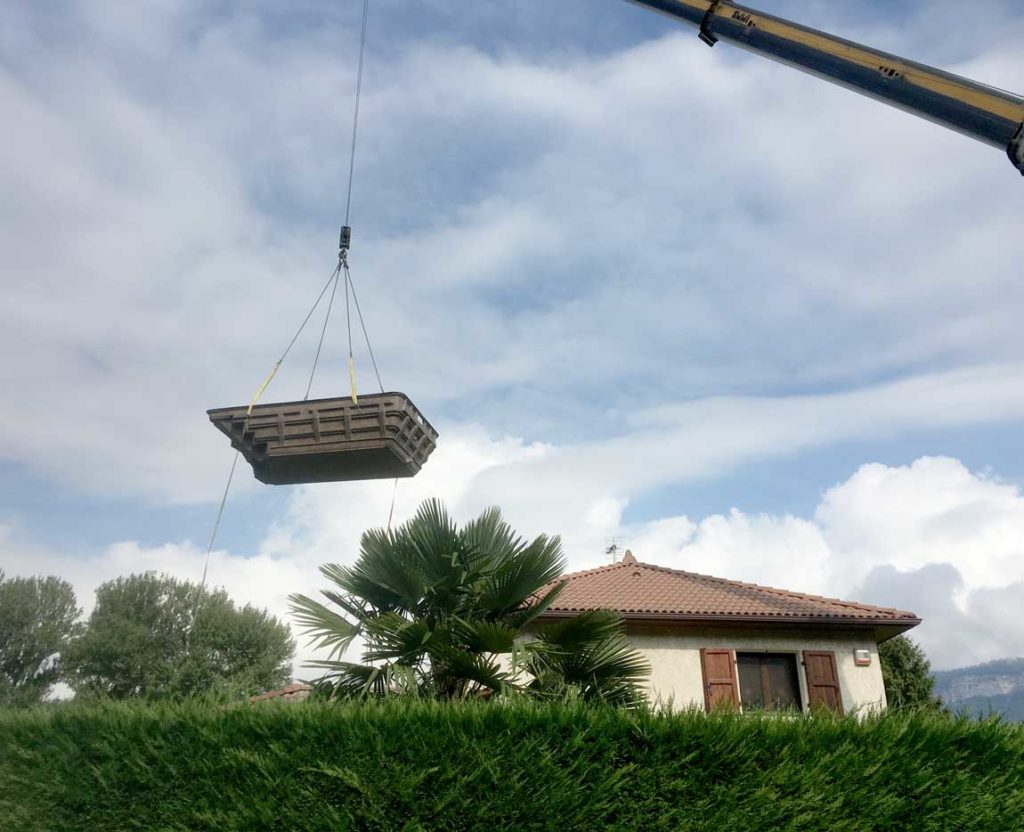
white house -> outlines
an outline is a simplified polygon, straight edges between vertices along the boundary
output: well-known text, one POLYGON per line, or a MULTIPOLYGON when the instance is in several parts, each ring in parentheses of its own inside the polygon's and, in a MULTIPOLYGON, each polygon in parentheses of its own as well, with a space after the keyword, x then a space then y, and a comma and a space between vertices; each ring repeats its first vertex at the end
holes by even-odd
POLYGON ((886 703, 877 645, 921 623, 913 613, 748 584, 641 563, 629 551, 623 560, 613 565, 562 576, 567 585, 538 623, 552 622, 593 609, 612 609, 624 619, 629 642, 648 659, 652 670, 649 681, 650 701, 680 708, 695 706, 708 709, 728 705, 746 710, 796 708, 804 711, 823 706, 844 714, 885 709, 886 703))

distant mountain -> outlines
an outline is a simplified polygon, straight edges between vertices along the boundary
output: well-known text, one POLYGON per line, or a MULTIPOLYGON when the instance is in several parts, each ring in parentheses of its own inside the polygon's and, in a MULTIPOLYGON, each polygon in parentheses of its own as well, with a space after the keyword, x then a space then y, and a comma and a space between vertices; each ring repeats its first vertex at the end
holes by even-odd
POLYGON ((957 712, 966 711, 974 715, 986 716, 992 713, 1001 714, 1009 721, 1024 722, 1024 658, 995 661, 976 666, 935 672, 936 684, 935 691, 950 709, 957 712))

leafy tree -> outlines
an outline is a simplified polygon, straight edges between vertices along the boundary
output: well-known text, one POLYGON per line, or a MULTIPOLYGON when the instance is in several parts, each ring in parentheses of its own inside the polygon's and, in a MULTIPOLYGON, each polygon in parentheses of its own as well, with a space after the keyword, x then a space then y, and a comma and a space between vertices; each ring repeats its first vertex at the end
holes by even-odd
POLYGON ((943 708, 942 701, 934 693, 935 680, 931 673, 930 664, 922 648, 905 636, 901 635, 879 644, 879 654, 888 707, 894 710, 917 708, 939 710, 943 708))
POLYGON ((234 694, 251 694, 283 685, 289 679, 294 647, 288 627, 264 611, 247 606, 238 609, 223 590, 207 590, 172 577, 150 573, 109 581, 98 588, 96 605, 81 636, 70 647, 65 661, 75 692, 120 698, 139 697, 182 697, 217 691, 234 694))
POLYGON ((333 607, 302 595, 291 596, 293 616, 317 646, 329 650, 329 659, 311 665, 328 672, 321 682, 340 695, 383 695, 402 692, 441 698, 498 695, 519 690, 546 696, 572 694, 583 698, 625 702, 639 699, 639 684, 649 671, 641 656, 630 649, 623 636, 621 622, 611 613, 586 615, 540 633, 539 638, 524 638, 525 631, 550 605, 564 586, 556 581, 565 569, 560 540, 542 535, 528 543, 516 535, 494 507, 459 530, 438 500, 423 503, 414 518, 396 531, 369 530, 362 537, 360 555, 354 566, 326 565, 320 571, 336 587, 322 592, 333 607), (362 664, 338 660, 358 636, 366 642, 362 664))
POLYGON ((72 587, 66 582, 55 577, 5 578, 0 570, 0 705, 28 705, 37 703, 44 699, 61 676, 60 659, 70 640, 77 630, 76 620, 81 614, 72 587))

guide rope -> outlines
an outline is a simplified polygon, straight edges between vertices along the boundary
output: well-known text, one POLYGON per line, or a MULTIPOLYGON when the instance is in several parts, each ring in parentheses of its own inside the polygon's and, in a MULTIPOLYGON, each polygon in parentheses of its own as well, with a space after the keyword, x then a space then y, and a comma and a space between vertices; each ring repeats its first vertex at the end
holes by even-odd
POLYGON ((232 463, 227 481, 216 517, 205 559, 204 567, 200 587, 200 594, 206 584, 211 553, 216 540, 228 496, 240 453, 237 450, 232 463))

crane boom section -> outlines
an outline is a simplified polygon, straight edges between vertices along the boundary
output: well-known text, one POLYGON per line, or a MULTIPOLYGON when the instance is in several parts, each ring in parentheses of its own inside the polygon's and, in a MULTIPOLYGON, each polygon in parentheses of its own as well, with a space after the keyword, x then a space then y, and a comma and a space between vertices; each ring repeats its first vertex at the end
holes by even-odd
POLYGON ((905 110, 1007 151, 1012 162, 1024 175, 1024 98, 880 51, 725 0, 629 0, 636 4, 668 15, 699 28, 701 40, 712 46, 720 40, 790 65, 905 110))

